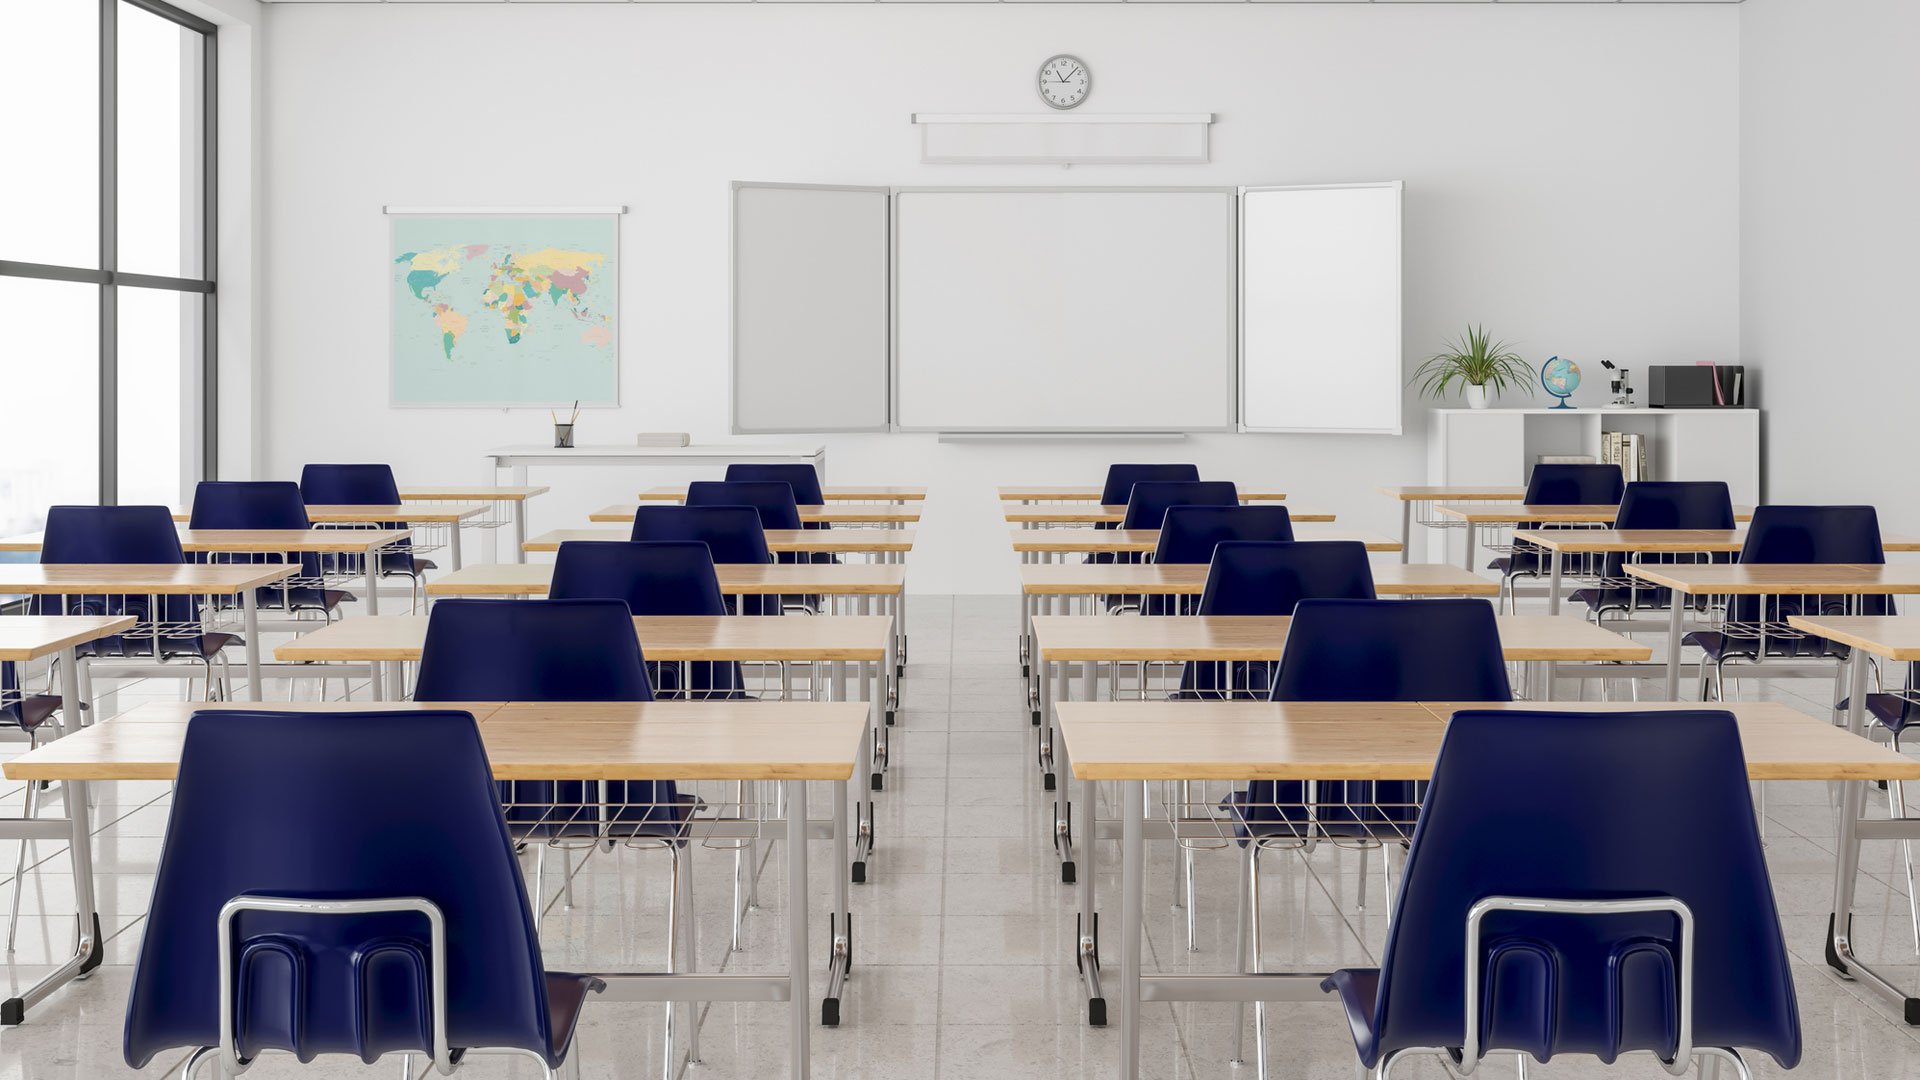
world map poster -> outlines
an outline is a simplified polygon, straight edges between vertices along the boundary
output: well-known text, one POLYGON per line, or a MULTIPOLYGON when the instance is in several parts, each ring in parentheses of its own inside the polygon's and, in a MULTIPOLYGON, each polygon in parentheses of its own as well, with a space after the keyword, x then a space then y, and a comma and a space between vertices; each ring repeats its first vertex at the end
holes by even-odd
POLYGON ((393 214, 389 256, 393 404, 423 406, 557 406, 618 404, 618 216, 613 214, 393 214))

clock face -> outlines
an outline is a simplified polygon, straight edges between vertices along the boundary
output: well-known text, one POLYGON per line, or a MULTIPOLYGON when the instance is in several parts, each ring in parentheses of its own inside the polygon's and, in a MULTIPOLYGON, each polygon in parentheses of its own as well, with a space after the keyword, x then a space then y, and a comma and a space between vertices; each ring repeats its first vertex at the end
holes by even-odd
POLYGON ((1063 54, 1048 59, 1039 70, 1037 87, 1039 95, 1046 104, 1056 109, 1071 109, 1082 103, 1090 92, 1090 74, 1085 64, 1074 56, 1063 54))

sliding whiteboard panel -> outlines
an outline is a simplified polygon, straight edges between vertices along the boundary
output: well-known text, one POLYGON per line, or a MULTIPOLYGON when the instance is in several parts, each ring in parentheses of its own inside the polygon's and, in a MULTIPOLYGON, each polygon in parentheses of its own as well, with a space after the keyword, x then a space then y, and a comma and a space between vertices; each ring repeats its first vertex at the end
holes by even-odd
POLYGON ((902 430, 1047 432, 1229 430, 1235 419, 1235 193, 1227 189, 1061 189, 901 189, 894 196, 895 423, 902 430))
POLYGON ((1242 424, 1246 430, 1400 433, 1402 420, 1401 263, 1401 182, 1375 184, 1244 189, 1241 205, 1242 424))
POLYGON ((858 431, 888 429, 888 189, 735 183, 733 192, 732 429, 735 433, 858 431))

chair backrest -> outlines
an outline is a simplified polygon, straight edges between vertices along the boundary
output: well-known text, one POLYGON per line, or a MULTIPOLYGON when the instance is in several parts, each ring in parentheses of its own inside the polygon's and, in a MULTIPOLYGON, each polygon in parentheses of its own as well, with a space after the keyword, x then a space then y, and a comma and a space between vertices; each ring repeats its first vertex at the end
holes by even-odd
POLYGON ((177 564, 185 561, 176 526, 167 506, 56 506, 49 508, 40 557, 42 563, 99 564, 177 564))
POLYGON ((1177 506, 1238 506, 1237 488, 1231 481, 1142 481, 1136 483, 1126 504, 1126 511, 1121 525, 1122 529, 1161 529, 1169 508, 1177 506))
POLYGON ((1276 701, 1506 701, 1512 698, 1493 608, 1484 598, 1371 600, 1309 599, 1297 603, 1271 696, 1276 701))
POLYGON ((1478 957, 1465 955, 1468 910, 1491 896, 1560 900, 1677 899, 1691 910, 1693 963, 1690 999, 1693 1045, 1764 1050, 1790 1070, 1801 1056, 1800 1028, 1793 979, 1757 828, 1737 725, 1727 711, 1635 712, 1467 711, 1453 715, 1437 759, 1388 929, 1374 1009, 1382 1054, 1409 1047, 1460 1047, 1463 1041, 1466 963, 1480 970, 1483 1047, 1526 1050, 1543 1060, 1560 1053, 1596 1054, 1609 1063, 1620 1052, 1646 1049, 1671 1059, 1678 1043, 1675 973, 1680 922, 1672 913, 1589 915, 1501 911, 1484 916, 1478 957))
POLYGON ((569 542, 560 544, 547 597, 553 600, 582 599, 606 599, 623 601, 633 616, 719 616, 727 613, 709 548, 702 542, 569 542))
POLYGON ((1111 464, 1108 470, 1102 491, 1101 503, 1105 505, 1124 505, 1129 502, 1133 486, 1140 482, 1177 482, 1198 481, 1200 477, 1198 467, 1193 464, 1111 464))
POLYGON ((789 485, 798 505, 822 505, 825 500, 818 474, 813 465, 802 463, 773 463, 761 464, 735 463, 727 466, 723 480, 731 482, 783 482, 789 485))
POLYGON ((700 481, 688 485, 686 506, 751 506, 758 511, 763 529, 776 530, 799 530, 802 524, 793 488, 783 481, 700 481))
POLYGON ((1368 554, 1360 541, 1263 542, 1229 541, 1216 545, 1197 613, 1203 615, 1242 616, 1292 616, 1297 604, 1306 599, 1375 599, 1375 593, 1368 554))
POLYGON ((1765 505, 1756 507, 1743 544, 1740 561, 1744 563, 1885 563, 1885 557, 1875 508, 1871 506, 1811 506, 1765 505))
POLYGON ((1637 481, 1626 485, 1620 500, 1615 523, 1616 529, 1689 529, 1718 530, 1733 529, 1736 525, 1729 489, 1724 481, 1637 481))
POLYGON ((1211 562, 1218 543, 1237 541, 1291 541, 1293 537, 1289 512, 1284 505, 1243 506, 1235 505, 1176 505, 1165 510, 1154 558, 1157 563, 1194 564, 1211 562))
POLYGON ((289 481, 203 481, 197 484, 191 510, 190 527, 196 529, 308 529, 310 524, 299 484, 289 481))
POLYGON ((537 600, 447 599, 434 604, 418 669, 415 697, 417 701, 649 701, 652 697, 630 612, 624 601, 607 599, 537 600))
POLYGON ((1619 503, 1625 487, 1623 473, 1619 466, 1611 464, 1556 464, 1542 463, 1534 466, 1528 482, 1525 500, 1528 505, 1610 505, 1619 503))
MULTIPOLYGON (((200 712, 190 721, 126 1014, 123 1050, 128 1065, 139 1069, 163 1051, 220 1044, 217 918, 227 901, 246 894, 326 899, 422 898, 437 906, 445 922, 446 1014, 449 1046, 515 1048, 550 1056, 550 1025, 544 968, 535 924, 473 716, 464 712, 279 713, 270 711, 200 712)), ((419 914, 318 915, 252 911, 238 914, 232 927, 238 1044, 243 1058, 267 1049, 371 1056, 394 1050, 428 1050, 430 937, 419 914)))
POLYGON ((754 507, 741 505, 689 506, 663 506, 641 506, 636 513, 630 537, 634 541, 657 542, 699 542, 708 545, 714 563, 764 564, 772 561, 759 513, 754 507))
POLYGON ((304 502, 316 505, 397 505, 401 500, 391 467, 386 464, 309 464, 303 468, 300 485, 304 502))

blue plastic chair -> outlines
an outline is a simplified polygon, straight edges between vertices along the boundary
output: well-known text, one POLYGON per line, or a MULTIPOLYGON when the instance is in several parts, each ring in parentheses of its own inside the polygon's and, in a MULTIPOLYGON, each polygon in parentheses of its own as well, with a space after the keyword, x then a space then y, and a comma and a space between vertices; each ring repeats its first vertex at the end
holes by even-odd
MULTIPOLYGON (((1790 630, 1785 624, 1790 615, 1884 615, 1893 613, 1892 599, 1886 596, 1790 595, 1782 596, 1733 596, 1728 604, 1725 623, 1721 629, 1688 633, 1682 642, 1702 648, 1711 667, 1711 684, 1715 698, 1723 700, 1725 664, 1733 660, 1758 663, 1767 657, 1846 659, 1849 653, 1845 645, 1790 630)), ((1738 560, 1744 564, 1881 564, 1885 562, 1876 510, 1870 506, 1802 506, 1772 505, 1757 507, 1738 560)), ((1707 665, 1702 665, 1701 698, 1706 701, 1709 684, 1707 665)))
MULTIPOLYGON (((560 544, 548 593, 549 599, 611 599, 623 601, 633 616, 725 616, 727 612, 708 546, 699 542, 569 542, 560 544)), ((658 698, 740 699, 745 697, 741 668, 737 662, 647 662, 645 671, 658 698)))
MULTIPOLYGON (((202 481, 196 485, 189 525, 193 529, 228 530, 305 530, 311 528, 299 486, 291 481, 202 481)), ((255 591, 260 607, 292 611, 305 610, 320 611, 330 620, 340 603, 354 599, 350 592, 304 585, 264 587, 255 591)), ((284 563, 284 556, 249 553, 212 553, 211 562, 284 563)), ((299 555, 300 577, 317 580, 324 574, 319 555, 299 555)))
MULTIPOLYGON (((791 486, 782 481, 754 482, 702 481, 689 484, 686 503, 688 507, 748 505, 758 510, 763 530, 800 530, 803 526, 791 486)), ((784 596, 763 599, 762 604, 777 603, 781 608, 812 613, 817 611, 817 602, 809 596, 784 596)), ((833 561, 830 555, 813 555, 802 552, 783 552, 775 555, 775 561, 784 564, 801 564, 833 561)))
MULTIPOLYGON (((228 685, 223 649, 242 640, 228 633, 194 633, 186 628, 201 624, 203 604, 202 597, 96 594, 33 597, 29 606, 36 615, 132 615, 140 620, 133 634, 100 639, 78 647, 81 656, 195 661, 204 666, 209 697, 214 684, 212 664, 217 657, 223 663, 221 685, 228 685), (165 624, 165 635, 155 639, 156 623, 165 624)), ((169 508, 158 506, 56 506, 49 509, 40 558, 46 564, 179 564, 186 562, 169 508)))
POLYGON ((826 502, 817 472, 811 464, 782 464, 778 463, 758 464, 736 463, 728 465, 723 480, 730 482, 781 482, 789 485, 798 504, 818 506, 826 502))
MULTIPOLYGON (((1375 593, 1368 554, 1359 541, 1272 542, 1230 541, 1217 544, 1196 613, 1203 616, 1290 616, 1303 599, 1375 599, 1375 593)), ((1266 662, 1237 662, 1232 665, 1202 662, 1186 664, 1177 697, 1210 700, 1266 700, 1270 695, 1275 664, 1266 662)), ((1189 511, 1184 508, 1169 513, 1169 518, 1189 511)))
MULTIPOLYGON (((1577 505, 1617 505, 1621 500, 1625 489, 1624 474, 1617 464, 1536 464, 1530 475, 1524 499, 1526 505, 1572 506, 1577 505)), ((1539 577, 1548 571, 1546 554, 1530 545, 1513 551, 1511 555, 1494 559, 1488 566, 1503 573, 1503 605, 1510 599, 1514 579, 1521 577, 1539 577)), ((1551 523, 1538 523, 1528 528, 1549 529, 1570 527, 1551 523)))
MULTIPOLYGON (((773 562, 758 511, 750 506, 641 506, 636 513, 630 537, 634 541, 657 542, 699 542, 708 545, 714 564, 765 564, 773 562)), ((724 597, 727 614, 778 615, 782 610, 777 597, 758 595, 724 597)))
POLYGON ((278 1049, 306 1061, 325 1053, 350 1054, 369 1064, 390 1053, 434 1055, 437 1040, 457 1063, 469 1049, 521 1050, 555 1070, 566 1068, 584 999, 603 985, 589 976, 544 970, 536 925, 494 794, 490 768, 472 715, 455 711, 312 713, 221 711, 196 714, 186 732, 166 835, 128 1001, 123 1046, 126 1064, 139 1070, 165 1052, 194 1048, 186 1073, 220 1049, 222 983, 232 989, 234 1046, 241 1063, 278 1049), (270 910, 268 897, 323 904, 322 911, 270 910), (429 973, 444 970, 445 999, 434 1000, 429 973), (437 913, 445 935, 437 948, 424 905, 437 913), (384 899, 415 910, 369 911, 384 899), (231 951, 231 967, 221 970, 223 931, 231 951), (225 915, 234 901, 251 906, 225 915))
POLYGON ((1384 1079, 1398 1061, 1439 1048, 1470 1067, 1490 1051, 1518 1051, 1544 1061, 1562 1054, 1593 1055, 1609 1065, 1625 1052, 1648 1051, 1671 1063, 1682 1057, 1681 1016, 1691 1016, 1692 1051, 1737 1059, 1741 1050, 1766 1052, 1785 1070, 1800 1062, 1801 1034, 1794 983, 1758 831, 1736 722, 1726 711, 1618 713, 1462 711, 1453 715, 1436 762, 1379 968, 1339 970, 1323 983, 1346 1009, 1361 1065, 1384 1079), (1690 990, 1683 997, 1677 969, 1690 948, 1690 990), (1534 901, 1535 910, 1518 910, 1515 900, 1534 901))
POLYGON ((1237 488, 1231 481, 1206 481, 1172 482, 1143 481, 1135 484, 1120 527, 1124 529, 1162 529, 1169 508, 1185 506, 1239 507, 1237 488))
POLYGON ((1133 486, 1141 482, 1183 482, 1200 480, 1198 467, 1193 464, 1111 464, 1109 468, 1102 488, 1101 503, 1105 505, 1124 505, 1129 503, 1133 486))
MULTIPOLYGON (((303 468, 300 486, 305 504, 374 506, 397 505, 402 501, 390 465, 376 464, 309 464, 303 468)), ((399 541, 380 556, 379 569, 381 576, 405 576, 410 578, 416 593, 423 589, 424 573, 437 567, 433 561, 412 554, 412 540, 399 541)), ((381 522, 374 527, 384 529, 402 529, 408 526, 403 522, 381 522)))
MULTIPOLYGON (((1729 530, 1737 527, 1728 485, 1717 481, 1638 481, 1627 485, 1620 502, 1613 528, 1620 530, 1729 530)), ((1671 602, 1669 589, 1655 586, 1608 585, 1574 591, 1572 599, 1585 605, 1596 620, 1606 612, 1665 609, 1671 602)), ((1631 555, 1613 552, 1603 558, 1598 572, 1606 582, 1624 581, 1626 562, 1677 561, 1678 556, 1662 553, 1631 555)))
POLYGON ((1174 505, 1165 509, 1154 556, 1155 563, 1182 564, 1203 564, 1212 562, 1216 546, 1225 542, 1290 541, 1294 539, 1289 512, 1284 505, 1243 506, 1236 504, 1204 505, 1174 505))

